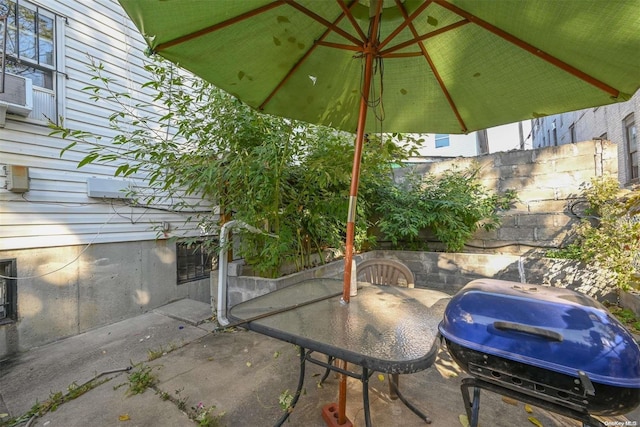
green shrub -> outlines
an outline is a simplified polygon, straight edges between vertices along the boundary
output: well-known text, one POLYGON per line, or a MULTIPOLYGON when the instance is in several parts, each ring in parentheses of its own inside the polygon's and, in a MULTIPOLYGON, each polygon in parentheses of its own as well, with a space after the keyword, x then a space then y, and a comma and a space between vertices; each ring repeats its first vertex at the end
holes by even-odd
POLYGON ((624 290, 637 286, 638 280, 637 260, 640 248, 640 223, 636 218, 638 202, 640 198, 640 194, 636 191, 621 194, 618 181, 612 177, 596 177, 591 180, 590 184, 582 186, 582 196, 588 205, 584 215, 579 222, 573 227, 569 237, 571 243, 562 249, 549 251, 545 254, 550 257, 576 259, 603 269, 609 270, 614 275, 617 287, 624 290))

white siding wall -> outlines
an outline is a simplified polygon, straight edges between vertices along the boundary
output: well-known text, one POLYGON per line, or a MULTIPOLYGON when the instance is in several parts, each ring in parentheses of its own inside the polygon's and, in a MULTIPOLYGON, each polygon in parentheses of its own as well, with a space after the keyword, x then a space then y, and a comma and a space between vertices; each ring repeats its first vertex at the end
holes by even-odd
MULTIPOLYGON (((80 145, 60 156, 60 152, 70 142, 49 135, 50 130, 42 123, 8 117, 5 128, 0 130, 0 250, 146 240, 156 239, 157 235, 153 228, 165 222, 170 222, 174 233, 194 234, 193 225, 185 225, 186 215, 173 214, 161 210, 130 207, 120 200, 104 200, 88 197, 86 180, 90 177, 112 178, 117 165, 109 166, 90 165, 78 169, 77 164, 86 155, 80 145), (30 190, 23 194, 12 193, 4 188, 5 178, 4 165, 29 166, 30 190)), ((129 90, 133 96, 132 104, 145 97, 138 87, 149 79, 143 68, 145 43, 116 0, 100 0, 94 1, 72 0, 56 1, 39 1, 40 5, 63 17, 59 21, 64 27, 58 34, 65 34, 62 43, 58 43, 60 70, 61 103, 60 110, 66 126, 103 135, 106 144, 113 133, 108 127, 108 116, 116 110, 113 106, 94 103, 82 88, 92 83, 88 69, 89 55, 104 64, 106 72, 119 83, 115 90, 129 90)))

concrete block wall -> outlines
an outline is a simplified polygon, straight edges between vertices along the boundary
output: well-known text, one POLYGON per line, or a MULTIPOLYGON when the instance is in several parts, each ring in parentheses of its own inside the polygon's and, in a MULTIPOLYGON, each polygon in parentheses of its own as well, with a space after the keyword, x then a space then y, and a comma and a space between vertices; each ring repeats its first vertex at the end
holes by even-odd
MULTIPOLYGON (((600 301, 617 301, 618 294, 607 273, 576 261, 524 256, 469 253, 452 253, 413 251, 374 250, 353 256, 356 263, 375 258, 397 260, 407 265, 414 275, 416 287, 435 289, 453 295, 472 280, 487 278, 572 289, 590 296, 600 301)), ((270 279, 248 276, 228 277, 228 306, 231 307, 239 303, 307 279, 322 277, 342 279, 344 268, 344 260, 338 260, 319 267, 276 279, 270 279)), ((217 289, 217 275, 212 275, 212 286, 217 289)))
MULTIPOLYGON (((271 279, 255 276, 228 276, 228 298, 227 302, 229 307, 239 303, 290 285, 306 280, 314 278, 335 278, 342 279, 344 270, 344 260, 338 260, 310 269, 275 279, 271 279)), ((217 275, 212 274, 213 287, 216 291, 215 295, 217 296, 217 292, 218 280, 217 275)), ((363 259, 359 256, 354 256, 357 262, 363 259)))
POLYGON ((462 253, 452 253, 409 251, 373 251, 361 255, 364 258, 394 258, 406 264, 414 273, 416 286, 436 289, 449 294, 455 294, 470 281, 482 278, 488 278, 571 289, 588 295, 600 301, 617 301, 618 293, 608 272, 597 269, 574 260, 556 259, 528 256, 462 253))
POLYGON ((17 259, 17 309, 18 317, 16 321, 0 325, 0 359, 9 355, 138 315, 176 300, 189 298, 209 303, 209 279, 177 285, 175 246, 163 240, 109 244, 94 244, 88 247, 80 246, 1 251, 0 259, 17 259))
POLYGON ((533 120, 533 146, 538 147, 554 145, 554 141, 549 141, 548 136, 554 132, 554 127, 558 138, 557 145, 570 144, 573 132, 579 142, 587 139, 604 137, 616 143, 619 162, 618 167, 618 179, 624 185, 629 185, 631 181, 629 158, 624 126, 625 118, 635 115, 635 120, 637 125, 640 108, 640 91, 638 91, 627 101, 618 103, 542 117, 533 120))
MULTIPOLYGON (((520 200, 508 211, 501 213, 502 223, 500 228, 488 232, 480 230, 475 234, 465 250, 470 252, 520 254, 540 252, 546 248, 556 248, 566 243, 567 232, 578 219, 568 210, 581 194, 581 187, 596 176, 610 175, 616 178, 618 173, 617 146, 611 142, 595 140, 553 147, 495 153, 474 158, 459 158, 432 163, 413 165, 397 172, 395 178, 400 181, 410 170, 422 174, 438 174, 453 168, 464 169, 476 164, 480 167, 480 182, 491 191, 502 192, 514 188, 520 200)), ((429 247, 438 251, 441 246, 434 244, 429 247)))

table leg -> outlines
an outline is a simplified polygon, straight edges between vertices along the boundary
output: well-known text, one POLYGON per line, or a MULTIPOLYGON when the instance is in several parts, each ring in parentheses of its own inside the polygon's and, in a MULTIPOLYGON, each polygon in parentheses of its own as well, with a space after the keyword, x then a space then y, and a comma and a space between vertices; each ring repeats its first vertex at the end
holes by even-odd
POLYGON ((366 427, 371 427, 371 421, 369 403, 369 397, 368 393, 369 387, 369 379, 370 375, 368 369, 363 367, 362 370, 362 376, 361 380, 363 388, 362 390, 363 398, 363 406, 365 419, 365 423, 366 427))
POLYGON ((415 414, 420 418, 426 422, 424 423, 431 424, 432 420, 422 412, 404 397, 404 396, 400 391, 395 379, 394 375, 389 375, 389 380, 392 387, 394 389, 397 396, 403 403, 408 408, 415 414))
POLYGON ((275 427, 280 427, 286 421, 293 410, 301 394, 302 389, 304 381, 306 360, 306 351, 303 347, 299 347, 300 351, 300 367, 298 383, 297 388, 291 403, 282 416, 275 425, 275 427))
POLYGON ((389 374, 388 373, 390 385, 389 383, 389 389, 390 399, 393 400, 397 400, 398 398, 397 391, 399 388, 399 375, 397 374, 389 374))
MULTIPOLYGON (((324 375, 321 378, 319 382, 321 385, 326 380, 329 375, 331 371, 331 369, 330 368, 326 368, 324 375)), ((328 356, 328 361, 327 363, 328 365, 332 365, 335 360, 335 357, 331 356, 328 356)))

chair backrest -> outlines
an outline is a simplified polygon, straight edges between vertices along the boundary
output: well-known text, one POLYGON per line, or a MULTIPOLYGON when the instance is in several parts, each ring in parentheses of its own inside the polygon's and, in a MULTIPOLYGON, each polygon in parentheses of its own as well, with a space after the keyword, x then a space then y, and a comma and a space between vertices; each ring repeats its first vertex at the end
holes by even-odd
POLYGON ((356 265, 357 276, 357 280, 367 282, 378 285, 390 285, 414 288, 414 277, 410 269, 405 265, 399 261, 388 259, 370 259, 362 262, 356 265))

